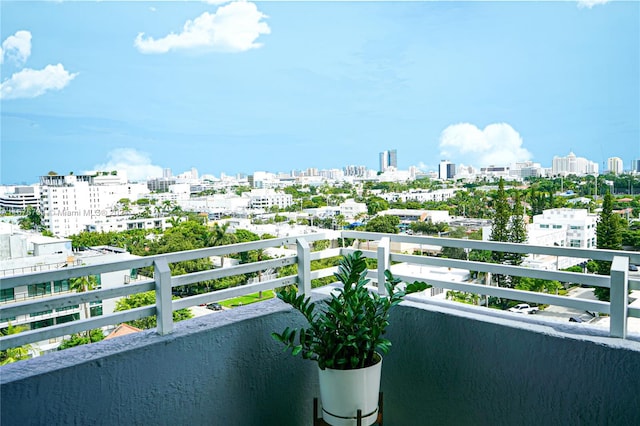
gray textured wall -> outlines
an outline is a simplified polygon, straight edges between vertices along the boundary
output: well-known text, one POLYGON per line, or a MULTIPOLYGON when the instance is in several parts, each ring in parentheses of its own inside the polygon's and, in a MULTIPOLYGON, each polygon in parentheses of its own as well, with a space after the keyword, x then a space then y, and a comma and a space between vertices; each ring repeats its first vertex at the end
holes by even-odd
MULTIPOLYGON (((68 350, 0 368, 1 425, 312 425, 312 398, 317 395, 316 364, 282 353, 282 347, 270 338, 269 333, 301 319, 277 300, 178 323, 174 335, 162 336, 146 332, 68 350)), ((599 425, 640 425, 640 343, 591 337, 573 338, 543 326, 517 323, 438 307, 413 307, 409 304, 394 311, 388 335, 395 345, 384 359, 382 385, 385 397, 385 425, 599 425)))

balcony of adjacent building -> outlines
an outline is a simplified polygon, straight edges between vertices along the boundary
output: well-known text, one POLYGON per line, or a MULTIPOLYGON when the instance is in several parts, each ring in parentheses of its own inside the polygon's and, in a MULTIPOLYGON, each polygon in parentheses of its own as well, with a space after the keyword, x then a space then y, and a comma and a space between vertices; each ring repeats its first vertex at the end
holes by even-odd
POLYGON ((313 425, 313 399, 318 396, 316 365, 285 353, 269 334, 289 326, 303 326, 302 318, 277 298, 174 323, 172 311, 290 285, 315 298, 327 297, 332 285, 311 289, 312 280, 332 276, 336 268, 315 269, 314 262, 352 252, 357 247, 368 257, 376 260, 377 268, 369 270, 373 292, 387 267, 406 283, 421 279, 435 286, 428 294, 411 295, 392 314, 387 336, 394 344, 383 363, 384 424, 391 425, 557 425, 640 425, 640 335, 633 326, 640 314, 628 294, 640 288, 638 277, 629 273, 629 265, 640 263, 640 253, 539 246, 346 231, 339 233, 331 248, 312 252, 313 242, 333 238, 323 234, 273 239, 9 277, 0 280, 0 289, 109 272, 153 267, 154 277, 113 288, 0 305, 2 318, 156 290, 156 304, 25 332, 0 338, 2 349, 157 315, 157 328, 73 348, 0 367, 1 420, 3 425, 53 424, 306 425, 313 425), (612 261, 611 274, 607 276, 528 268, 415 254, 411 248, 438 246, 612 261), (495 287, 491 280, 467 280, 465 272, 474 271, 483 276, 497 274, 574 283, 576 287, 609 287, 611 302, 495 287), (607 327, 555 319, 542 315, 523 315, 480 306, 487 296, 535 304, 600 313, 607 327), (281 257, 171 277, 170 263, 270 248, 291 249, 281 257), (298 273, 174 300, 171 290, 202 281, 281 268, 296 264, 298 273), (453 302, 441 296, 452 291, 477 295, 478 305, 453 302))

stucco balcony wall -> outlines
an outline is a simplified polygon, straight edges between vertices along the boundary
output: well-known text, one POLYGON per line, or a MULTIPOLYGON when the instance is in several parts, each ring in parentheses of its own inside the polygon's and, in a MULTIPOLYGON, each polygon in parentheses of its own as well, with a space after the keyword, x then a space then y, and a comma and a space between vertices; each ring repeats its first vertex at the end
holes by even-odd
MULTIPOLYGON (((1 425, 239 425, 312 425, 312 401, 317 394, 316 364, 283 353, 281 345, 271 339, 270 332, 292 325, 303 325, 301 317, 277 299, 177 323, 174 333, 162 336, 152 330, 75 348, 3 367, 0 379, 1 425)), ((384 395, 384 424, 393 426, 438 425, 640 425, 640 346, 637 341, 568 333, 579 328, 558 329, 503 315, 489 316, 472 307, 461 309, 406 301, 392 315, 388 336, 394 344, 391 352, 384 358, 382 384, 384 395)))

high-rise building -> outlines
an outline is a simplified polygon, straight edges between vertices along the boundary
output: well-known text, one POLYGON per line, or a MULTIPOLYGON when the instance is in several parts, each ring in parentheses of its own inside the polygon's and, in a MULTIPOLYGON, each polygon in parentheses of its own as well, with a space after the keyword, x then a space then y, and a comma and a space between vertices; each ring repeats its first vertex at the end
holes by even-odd
POLYGON ((350 166, 345 166, 343 169, 345 177, 346 176, 351 176, 362 177, 366 176, 367 169, 366 166, 362 166, 348 165, 350 166))
POLYGON ((639 173, 640 173, 640 159, 636 159, 632 161, 632 166, 631 168, 632 172, 639 173))
POLYGON ((383 172, 390 168, 397 169, 397 150, 394 149, 389 151, 384 151, 379 154, 379 172, 383 172))
POLYGON ((443 180, 452 179, 455 177, 456 170, 455 164, 449 161, 445 160, 441 160, 438 171, 438 178, 443 180))
POLYGON ((607 168, 610 173, 615 174, 619 174, 623 172, 623 162, 621 158, 617 157, 612 157, 607 159, 607 168))
POLYGON ((40 191, 41 197, 40 204, 44 226, 57 236, 67 236, 80 233, 97 218, 110 214, 121 199, 136 200, 142 196, 148 194, 149 190, 145 184, 128 183, 125 174, 120 172, 97 172, 90 175, 49 175, 40 177, 40 191))
POLYGON ((580 175, 590 175, 598 173, 598 164, 581 157, 577 157, 573 152, 570 152, 567 157, 563 157, 553 156, 552 169, 551 173, 554 175, 567 175, 571 174, 580 175))

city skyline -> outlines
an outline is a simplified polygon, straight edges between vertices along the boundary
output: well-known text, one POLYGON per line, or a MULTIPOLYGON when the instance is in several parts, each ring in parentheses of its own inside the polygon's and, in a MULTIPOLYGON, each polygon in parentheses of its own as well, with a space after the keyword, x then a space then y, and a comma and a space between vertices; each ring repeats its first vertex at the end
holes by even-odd
POLYGON ((530 160, 550 168, 553 157, 573 152, 602 166, 611 157, 621 157, 625 170, 640 153, 640 5, 636 2, 395 2, 190 2, 2 2, 1 184, 32 183, 52 169, 60 174, 128 167, 145 176, 162 176, 162 168, 183 171, 193 168, 212 175, 313 168, 332 169, 354 164, 377 170, 380 151, 397 149, 399 170, 415 166, 425 171, 437 170, 440 160, 479 167, 530 160))

